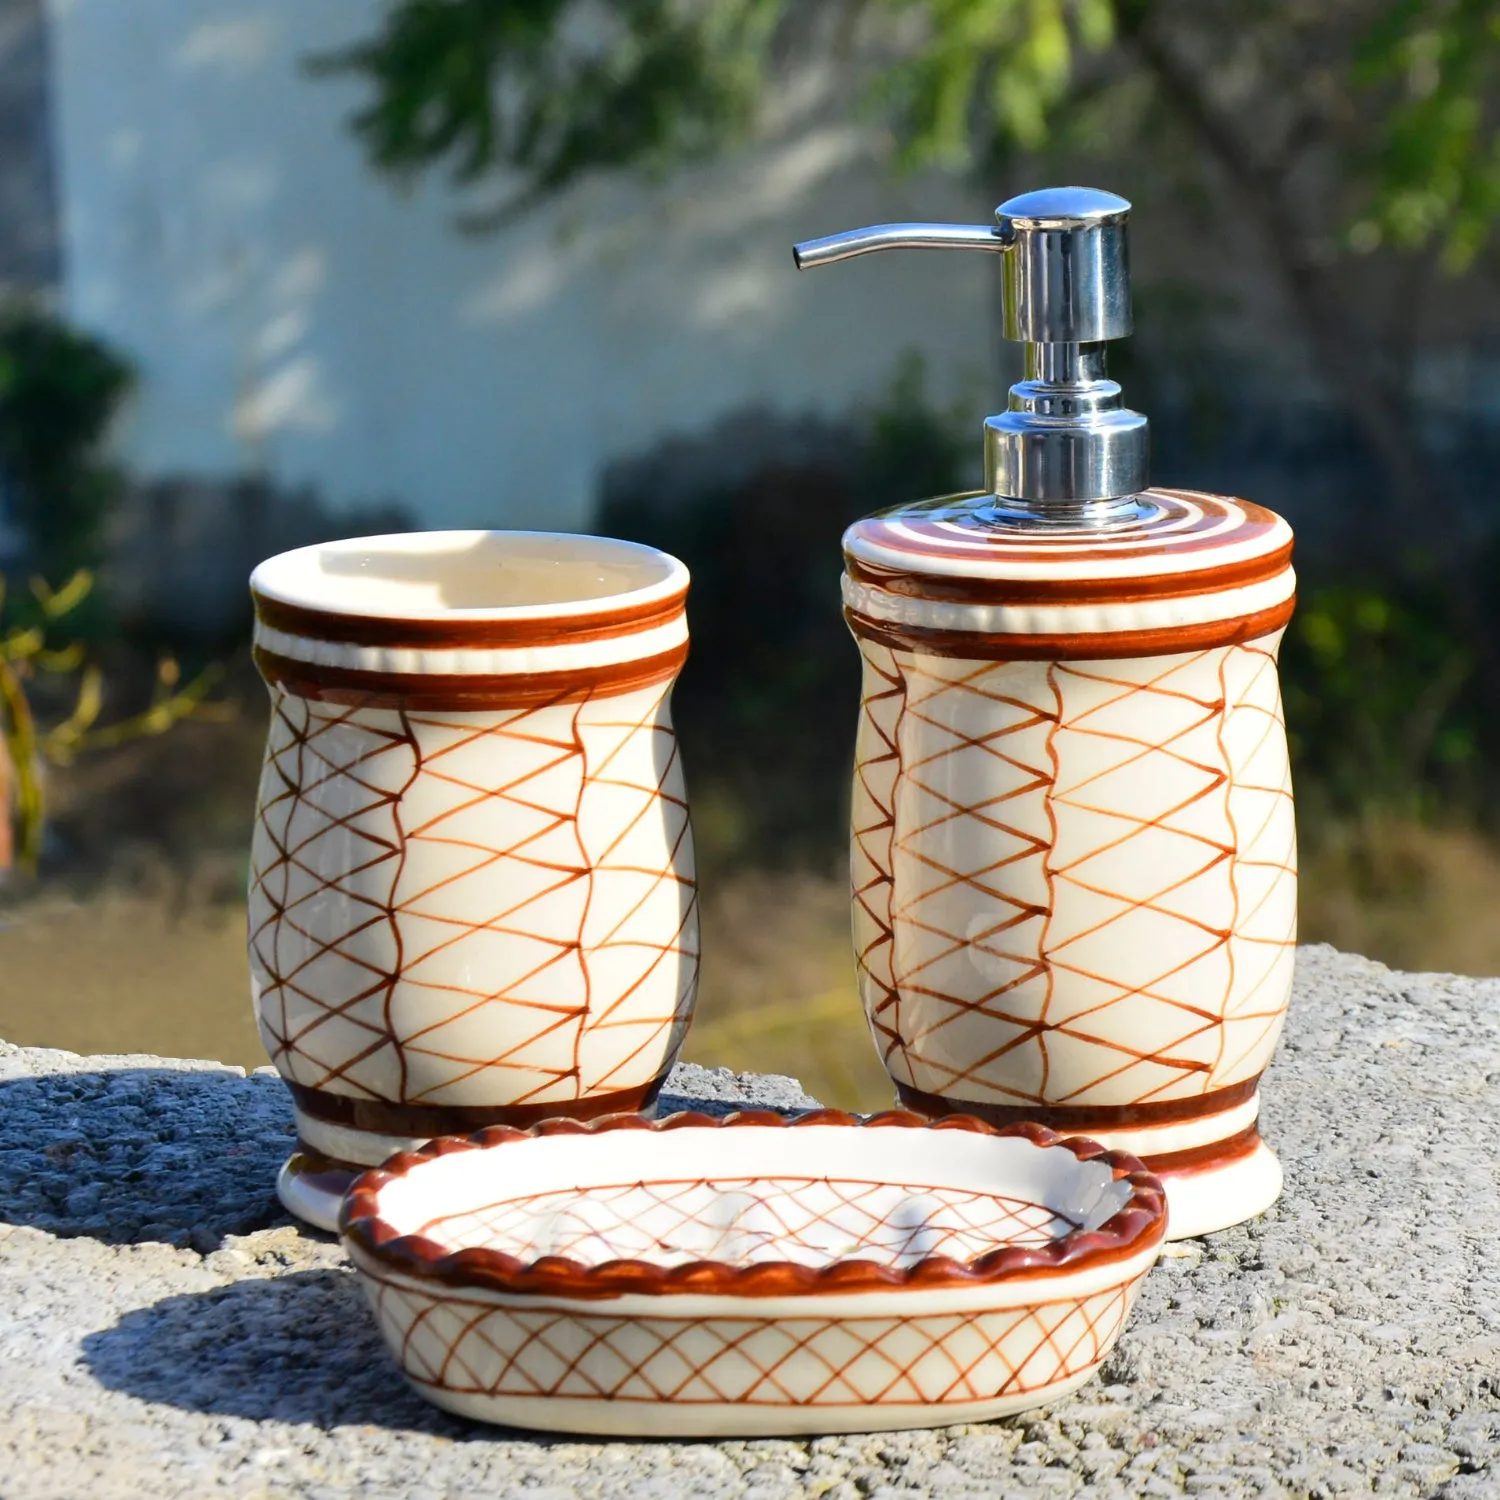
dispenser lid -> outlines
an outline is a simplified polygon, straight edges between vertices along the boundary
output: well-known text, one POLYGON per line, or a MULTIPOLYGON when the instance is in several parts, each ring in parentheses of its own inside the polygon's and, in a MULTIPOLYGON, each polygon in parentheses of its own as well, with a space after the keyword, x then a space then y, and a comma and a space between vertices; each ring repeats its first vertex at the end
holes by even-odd
POLYGON ((1038 529, 1084 521, 1099 525, 1127 523, 1137 510, 1135 498, 1149 485, 1149 425, 1146 417, 1123 406, 1121 387, 1105 376, 1105 343, 1129 335, 1132 326, 1128 237, 1129 202, 1113 193, 1077 186, 1048 188, 1015 197, 998 206, 993 226, 916 223, 883 224, 827 236, 794 246, 795 264, 806 269, 865 254, 896 249, 974 249, 1000 258, 1003 336, 1026 344, 1026 378, 1011 387, 1007 409, 988 418, 983 427, 987 489, 1011 516, 1038 529))
POLYGON ((1053 229, 1072 229, 1124 219, 1131 209, 1129 201, 1109 191, 1075 186, 1062 186, 1033 190, 1013 197, 999 206, 995 216, 1002 228, 1053 229))
POLYGON ((1088 525, 1039 529, 993 515, 976 495, 951 496, 888 510, 856 522, 844 533, 846 613, 858 633, 911 649, 992 659, 1133 656, 1199 649, 1257 638, 1281 629, 1290 616, 1295 594, 1291 529, 1282 518, 1259 506, 1227 497, 1187 491, 1150 490, 1134 521, 1104 528, 1088 525))

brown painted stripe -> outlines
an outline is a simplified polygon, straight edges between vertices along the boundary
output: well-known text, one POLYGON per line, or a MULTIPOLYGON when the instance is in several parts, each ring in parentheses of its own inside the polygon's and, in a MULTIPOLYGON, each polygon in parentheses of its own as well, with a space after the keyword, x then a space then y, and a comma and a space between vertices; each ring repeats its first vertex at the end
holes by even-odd
POLYGON ((665 1080, 665 1074, 644 1086, 555 1103, 481 1106, 417 1105, 358 1098, 286 1081, 297 1109, 312 1119, 354 1130, 426 1140, 440 1136, 468 1134, 492 1125, 506 1125, 523 1130, 548 1119, 593 1120, 609 1114, 638 1112, 653 1106, 665 1080))
POLYGON ((505 648, 586 642, 639 633, 670 623, 683 614, 687 584, 668 598, 636 605, 609 607, 607 601, 583 601, 575 612, 563 617, 474 620, 393 618, 313 609, 276 600, 251 590, 257 618, 267 626, 298 637, 356 645, 424 649, 462 649, 505 648))
POLYGON ((684 643, 648 658, 611 665, 544 673, 497 675, 401 674, 372 672, 296 661, 256 646, 253 660, 266 681, 304 699, 363 707, 460 711, 530 707, 548 703, 574 702, 601 695, 616 695, 673 679, 687 658, 688 644, 684 643))
POLYGON ((1255 640, 1284 627, 1294 611, 1295 595, 1270 608, 1227 620, 1145 630, 1056 634, 1009 634, 936 630, 878 622, 847 608, 844 616, 857 637, 894 649, 936 656, 978 660, 1102 660, 1191 652, 1255 640))
POLYGON ((1186 1175, 1215 1169, 1253 1154, 1261 1143, 1257 1124, 1253 1124, 1231 1136, 1195 1147, 1143 1158, 1143 1162, 1152 1173, 1168 1176, 1186 1175))
POLYGON ((1112 1106, 1028 1104, 1004 1105, 966 1099, 951 1099, 897 1083, 897 1091, 903 1105, 932 1118, 968 1114, 998 1127, 1026 1121, 1035 1122, 1059 1133, 1083 1133, 1185 1123, 1233 1109, 1256 1095, 1260 1074, 1253 1079, 1191 1097, 1112 1106))
POLYGON ((900 596, 948 602, 1004 605, 1030 603, 1134 603, 1152 600, 1217 593, 1266 581, 1284 572, 1290 564, 1292 545, 1290 541, 1266 556, 1207 569, 1127 578, 1045 579, 958 577, 921 572, 919 559, 914 561, 913 570, 900 572, 870 565, 850 556, 846 560, 847 573, 856 581, 900 596))

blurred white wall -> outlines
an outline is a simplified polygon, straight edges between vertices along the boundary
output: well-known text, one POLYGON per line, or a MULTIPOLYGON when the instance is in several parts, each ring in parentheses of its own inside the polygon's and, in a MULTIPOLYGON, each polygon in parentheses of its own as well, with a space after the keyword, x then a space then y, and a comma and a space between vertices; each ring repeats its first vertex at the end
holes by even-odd
POLYGON ((394 499, 427 524, 587 525, 603 466, 755 402, 777 412, 837 414, 884 389, 903 350, 925 352, 934 397, 979 391, 994 368, 992 267, 979 256, 891 255, 802 275, 791 266, 792 240, 882 219, 988 216, 992 204, 943 179, 891 180, 855 124, 787 122, 767 145, 654 188, 620 180, 592 183, 496 238, 465 239, 450 224, 458 200, 433 181, 403 196, 369 172, 344 121, 362 95, 357 83, 309 79, 301 60, 372 32, 381 0, 50 0, 53 105, 67 313, 125 350, 141 368, 142 386, 121 435, 122 456, 142 478, 262 476, 278 485, 312 485, 333 508, 394 499))

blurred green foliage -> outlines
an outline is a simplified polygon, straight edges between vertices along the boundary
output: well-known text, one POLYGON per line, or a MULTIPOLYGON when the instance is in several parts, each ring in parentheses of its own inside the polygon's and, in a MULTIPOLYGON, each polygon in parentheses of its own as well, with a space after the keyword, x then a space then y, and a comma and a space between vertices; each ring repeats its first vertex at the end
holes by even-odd
MULTIPOLYGON (((1487 238, 1500 201, 1500 10, 1493 0, 1364 0, 1324 5, 1275 4, 1268 0, 879 0, 613 0, 395 0, 375 35, 311 63, 316 72, 363 77, 372 91, 351 122, 378 168, 401 176, 442 165, 463 185, 506 176, 522 184, 478 223, 496 223, 596 171, 661 168, 726 147, 749 134, 776 69, 790 58, 851 75, 891 132, 900 162, 984 168, 1004 148, 1041 149, 1096 95, 1153 89, 1167 106, 1195 114, 1211 151, 1219 124, 1209 101, 1216 72, 1237 71, 1239 94, 1258 70, 1281 88, 1281 121, 1260 110, 1258 144, 1334 145, 1348 192, 1337 192, 1357 249, 1369 250, 1384 236, 1401 249, 1439 241, 1453 266, 1467 265, 1487 238)), ((1242 166, 1273 171, 1279 162, 1252 152, 1242 166)), ((1141 111, 1124 110, 1114 120, 1147 123, 1141 111)))
POLYGON ((0 479, 5 485, 11 516, 25 535, 27 569, 59 588, 79 570, 92 568, 100 560, 105 520, 123 485, 122 475, 100 454, 102 439, 135 378, 127 362, 100 341, 27 304, 0 308, 0 479))
MULTIPOLYGON (((79 571, 61 588, 53 591, 39 576, 31 579, 30 624, 0 627, 0 875, 8 869, 13 857, 31 874, 39 865, 47 816, 45 765, 67 765, 82 752, 113 747, 132 739, 164 733, 182 719, 196 713, 223 672, 211 665, 183 687, 179 666, 171 656, 159 659, 151 702, 143 711, 105 726, 98 723, 103 705, 103 672, 88 660, 84 643, 75 638, 62 648, 48 647, 47 638, 59 623, 66 627, 90 597, 95 581, 89 572, 79 571), (72 690, 68 711, 44 726, 39 722, 31 700, 39 676, 48 676, 72 690), (13 848, 10 836, 12 817, 19 833, 13 848)), ((0 608, 7 602, 4 576, 0 576, 0 608)))
POLYGON ((412 0, 392 8, 378 37, 310 62, 314 74, 361 73, 374 84, 374 97, 353 122, 377 166, 398 175, 446 159, 457 182, 468 185, 499 169, 520 174, 525 186, 495 213, 471 216, 472 227, 492 227, 594 170, 630 167, 657 169, 715 150, 746 129, 762 82, 764 51, 780 5, 774 0, 729 0, 686 13, 670 0, 620 0, 607 7, 584 8, 569 0, 412 0))
POLYGON ((1441 590, 1402 582, 1328 583, 1305 586, 1281 653, 1283 693, 1304 824, 1317 824, 1319 814, 1339 819, 1373 812, 1429 819, 1459 804, 1470 810, 1482 792, 1483 756, 1496 750, 1485 734, 1484 706, 1475 692, 1480 658, 1441 590))
POLYGON ((109 607, 100 597, 93 568, 101 560, 108 514, 122 493, 124 478, 100 451, 109 427, 135 379, 130 365, 107 346, 33 305, 15 304, 0 309, 0 471, 11 516, 23 533, 23 563, 30 587, 16 588, 0 573, 0 875, 15 861, 33 873, 40 861, 47 815, 45 765, 67 763, 83 752, 162 732, 198 710, 222 672, 212 665, 184 685, 175 658, 159 659, 149 705, 136 713, 101 726, 105 676, 90 654, 109 632, 109 607))
POLYGON ((1379 7, 1356 54, 1355 79, 1387 102, 1366 156, 1375 186, 1369 213, 1350 230, 1356 242, 1372 248, 1383 236, 1400 249, 1412 249, 1437 239, 1450 270, 1465 270, 1487 242, 1500 207, 1500 129, 1497 125, 1497 103, 1500 99, 1500 7, 1491 0, 1395 0, 1379 7))

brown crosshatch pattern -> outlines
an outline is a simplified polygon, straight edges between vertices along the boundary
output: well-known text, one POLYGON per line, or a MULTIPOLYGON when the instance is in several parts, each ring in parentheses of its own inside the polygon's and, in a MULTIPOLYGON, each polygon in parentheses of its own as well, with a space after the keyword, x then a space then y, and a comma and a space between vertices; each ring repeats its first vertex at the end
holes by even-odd
POLYGON ((808 1264, 852 1256, 895 1266, 936 1254, 967 1261, 999 1243, 1040 1246, 1080 1228, 1082 1222, 1040 1202, 953 1188, 864 1180, 777 1176, 623 1182, 509 1198, 431 1219, 414 1233, 454 1249, 487 1245, 526 1261, 557 1254, 591 1265, 614 1259, 705 1260, 744 1265, 763 1258, 805 1260, 808 1264))
POLYGON ((1285 1012, 1295 931, 1295 834, 1273 636, 1242 645, 1111 661, 980 661, 898 650, 864 639, 865 681, 855 777, 852 869, 861 989, 872 1030, 892 1078, 923 1092, 999 1104, 1124 1105, 1188 1098, 1257 1077, 1269 1059, 1285 1012))
POLYGON ((697 897, 686 803, 664 681, 636 691, 484 711, 406 710, 315 701, 276 686, 252 855, 249 943, 260 1027, 277 1069, 298 1084, 358 1098, 424 1105, 532 1104, 575 1100, 645 1084, 665 1072, 682 1040, 695 995, 698 953, 697 897))
POLYGON ((1093 1368, 1120 1332, 1145 1272, 1088 1297, 1067 1297, 1022 1308, 860 1316, 631 1316, 493 1301, 474 1294, 429 1291, 374 1269, 365 1287, 385 1336, 409 1378, 427 1388, 452 1394, 523 1398, 568 1397, 619 1402, 788 1406, 903 1406, 986 1401, 1045 1388, 1093 1368))

